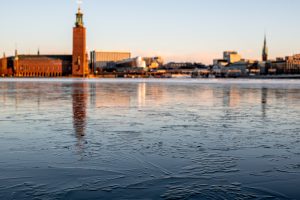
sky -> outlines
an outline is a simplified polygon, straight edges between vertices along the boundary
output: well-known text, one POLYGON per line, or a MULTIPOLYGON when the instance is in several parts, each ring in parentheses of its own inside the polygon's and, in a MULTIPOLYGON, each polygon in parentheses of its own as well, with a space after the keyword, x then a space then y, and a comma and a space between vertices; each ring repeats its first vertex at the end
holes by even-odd
MULTIPOLYGON (((155 0, 83 0, 82 9, 84 13, 84 22, 87 29, 87 50, 120 51, 130 51, 135 56, 162 56, 167 62, 171 61, 182 62, 180 61, 199 62, 210 64, 214 58, 222 58, 222 52, 226 50, 236 50, 246 59, 261 59, 262 46, 265 32, 267 36, 270 58, 282 57, 293 54, 300 53, 300 0, 294 0, 155 0)), ((0 0, 0 23, 1 27, 0 36, 0 51, 12 56, 16 47, 20 54, 36 54, 38 47, 42 54, 72 54, 72 28, 75 22, 75 14, 77 10, 77 0, 0 0)))

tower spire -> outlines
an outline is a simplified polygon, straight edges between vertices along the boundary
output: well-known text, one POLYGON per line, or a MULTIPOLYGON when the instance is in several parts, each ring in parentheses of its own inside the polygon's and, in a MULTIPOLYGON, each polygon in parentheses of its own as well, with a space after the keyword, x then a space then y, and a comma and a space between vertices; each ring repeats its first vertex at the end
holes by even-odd
POLYGON ((262 61, 266 62, 267 60, 268 62, 268 53, 267 40, 266 33, 264 37, 264 42, 262 56, 262 61))

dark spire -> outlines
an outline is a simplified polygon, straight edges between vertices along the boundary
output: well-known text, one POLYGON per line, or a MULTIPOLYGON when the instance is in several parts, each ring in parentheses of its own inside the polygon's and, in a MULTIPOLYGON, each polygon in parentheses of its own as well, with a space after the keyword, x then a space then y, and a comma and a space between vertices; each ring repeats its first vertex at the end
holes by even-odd
POLYGON ((267 60, 268 62, 268 52, 267 41, 266 36, 265 34, 264 41, 263 49, 262 56, 262 61, 266 62, 267 60))

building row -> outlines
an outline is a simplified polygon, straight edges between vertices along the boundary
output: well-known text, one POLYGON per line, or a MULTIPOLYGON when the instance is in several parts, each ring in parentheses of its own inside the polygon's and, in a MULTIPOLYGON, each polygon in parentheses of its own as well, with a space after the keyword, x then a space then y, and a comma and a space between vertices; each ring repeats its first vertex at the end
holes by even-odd
POLYGON ((210 73, 218 77, 245 77, 249 76, 270 75, 283 75, 296 74, 300 74, 300 53, 292 56, 287 56, 284 58, 276 58, 276 60, 272 60, 268 59, 268 49, 266 36, 265 35, 262 52, 262 57, 261 61, 244 59, 235 51, 224 51, 222 59, 215 59, 212 66, 210 68, 210 73))
POLYGON ((213 60, 213 65, 207 66, 200 63, 187 63, 189 62, 178 63, 172 62, 165 64, 163 58, 158 56, 154 57, 132 57, 131 52, 118 52, 94 51, 90 52, 90 60, 88 60, 88 55, 86 47, 86 29, 83 23, 83 14, 80 8, 76 14, 76 21, 73 30, 73 52, 69 55, 42 55, 39 50, 36 55, 29 55, 19 54, 16 49, 14 56, 6 57, 5 53, 0 60, 0 76, 29 77, 60 77, 64 76, 81 77, 86 77, 90 75, 98 75, 108 73, 152 73, 191 74, 204 76, 213 75, 220 77, 242 77, 260 75, 300 74, 300 54, 272 60, 268 60, 268 53, 267 40, 265 35, 262 53, 262 61, 256 61, 244 59, 235 51, 224 51, 223 58, 213 60))
POLYGON ((259 61, 243 59, 237 52, 231 51, 233 52, 227 51, 224 54, 223 59, 218 59, 214 60, 213 64, 210 68, 212 74, 218 77, 245 77, 249 76, 270 75, 281 75, 300 74, 300 53, 292 56, 288 56, 284 58, 278 58, 275 60, 271 60, 259 61))

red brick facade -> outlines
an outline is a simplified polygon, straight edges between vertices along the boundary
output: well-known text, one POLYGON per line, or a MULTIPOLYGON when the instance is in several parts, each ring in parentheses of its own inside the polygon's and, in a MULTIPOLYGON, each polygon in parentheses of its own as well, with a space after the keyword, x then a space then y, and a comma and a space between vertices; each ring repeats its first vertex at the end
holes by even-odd
POLYGON ((4 76, 7 75, 7 59, 4 55, 4 57, 0 59, 0 76, 4 76))
POLYGON ((73 30, 73 56, 72 75, 75 76, 86 76, 88 73, 88 61, 86 51, 86 28, 84 27, 75 27, 73 30))
POLYGON ((76 21, 75 26, 73 29, 73 48, 72 75, 74 76, 83 77, 88 75, 89 74, 88 63, 88 58, 86 50, 86 29, 83 24, 83 15, 79 7, 77 14, 76 15, 76 21))
POLYGON ((29 56, 24 58, 19 58, 19 60, 15 61, 15 66, 14 64, 15 72, 15 76, 22 77, 58 77, 63 75, 63 61, 59 59, 52 59, 45 57, 37 57, 33 58, 29 56))

